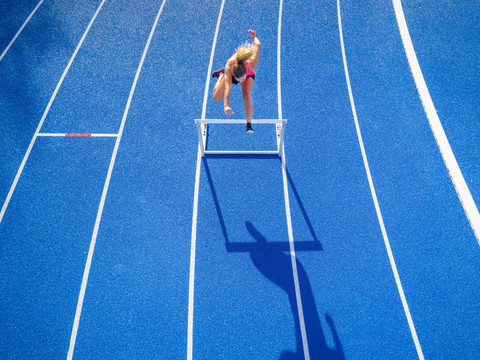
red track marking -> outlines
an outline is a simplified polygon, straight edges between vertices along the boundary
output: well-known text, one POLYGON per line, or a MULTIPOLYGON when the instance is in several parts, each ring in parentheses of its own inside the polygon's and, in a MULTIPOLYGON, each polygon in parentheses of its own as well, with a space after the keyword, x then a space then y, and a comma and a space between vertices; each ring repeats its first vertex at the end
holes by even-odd
POLYGON ((67 137, 91 137, 92 135, 93 134, 89 134, 75 133, 68 133, 64 135, 67 137))

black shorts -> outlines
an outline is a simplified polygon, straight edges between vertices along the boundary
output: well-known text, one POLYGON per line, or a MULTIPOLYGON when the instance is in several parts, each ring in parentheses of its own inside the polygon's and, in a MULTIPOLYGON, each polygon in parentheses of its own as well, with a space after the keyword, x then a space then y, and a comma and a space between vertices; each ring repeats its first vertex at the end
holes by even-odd
MULTIPOLYGON (((232 74, 232 84, 234 85, 238 84, 238 82, 232 74)), ((251 74, 253 75, 248 75, 247 78, 249 77, 253 79, 254 81, 255 79, 255 74, 251 74)))

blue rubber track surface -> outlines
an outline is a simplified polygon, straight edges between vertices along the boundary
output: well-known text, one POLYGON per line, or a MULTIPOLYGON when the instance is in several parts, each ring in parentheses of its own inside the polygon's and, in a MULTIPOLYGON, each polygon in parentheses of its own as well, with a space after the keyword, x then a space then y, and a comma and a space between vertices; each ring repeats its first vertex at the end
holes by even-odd
MULTIPOLYGON (((43 134, 84 134, 80 136, 35 136, 41 118, 77 46, 101 1, 44 0, 0 63, 0 199, 7 204, 0 225, 0 359, 65 359, 73 346, 73 359, 185 359, 191 354, 193 359, 419 359, 418 345, 426 359, 477 359, 480 352, 480 247, 452 183, 424 111, 407 61, 392 3, 340 0, 342 28, 353 98, 372 179, 395 264, 418 339, 417 347, 405 312, 370 189, 350 103, 340 41, 337 2, 283 1, 281 44, 281 109, 288 122, 285 134, 285 175, 279 156, 205 156, 196 175, 198 138, 193 120, 201 117, 207 71, 222 0, 166 0, 128 106, 127 102, 151 30, 163 0, 106 0, 63 80, 39 132, 43 134), (95 243, 77 330, 73 324, 93 238, 95 243), (287 210, 291 213, 294 254, 289 243, 287 210), (198 185, 198 208, 194 208, 194 186, 198 185), (194 267, 191 262, 193 230, 195 230, 194 267), (193 299, 193 318, 189 318, 189 299, 193 299), (289 200, 287 208, 283 175, 289 200)), ((403 1, 405 17, 423 74, 448 139, 477 206, 480 202, 479 101, 479 3, 470 0, 457 4, 446 1, 403 1)), ((278 119, 277 48, 279 1, 225 0, 213 61, 213 70, 223 67, 238 45, 249 40, 248 29, 255 29, 263 47, 253 90, 254 119, 278 119)), ((254 125, 255 134, 246 134, 244 125, 208 125, 208 148, 222 150, 276 150, 275 125, 254 125)), ((39 1, 25 0, 0 4, 0 53, 5 49, 39 1)), ((211 99, 215 80, 211 78, 205 118, 224 119, 223 104, 211 99)), ((233 87, 230 104, 236 118, 245 118, 240 85, 233 87)))

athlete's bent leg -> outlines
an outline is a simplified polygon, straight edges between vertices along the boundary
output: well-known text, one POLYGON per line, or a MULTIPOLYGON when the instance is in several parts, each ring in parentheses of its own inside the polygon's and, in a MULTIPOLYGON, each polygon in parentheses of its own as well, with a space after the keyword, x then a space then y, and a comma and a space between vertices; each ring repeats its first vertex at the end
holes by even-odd
POLYGON ((221 74, 218 78, 217 82, 214 88, 213 95, 213 97, 214 101, 218 102, 222 100, 224 96, 225 90, 225 78, 224 74, 221 74))

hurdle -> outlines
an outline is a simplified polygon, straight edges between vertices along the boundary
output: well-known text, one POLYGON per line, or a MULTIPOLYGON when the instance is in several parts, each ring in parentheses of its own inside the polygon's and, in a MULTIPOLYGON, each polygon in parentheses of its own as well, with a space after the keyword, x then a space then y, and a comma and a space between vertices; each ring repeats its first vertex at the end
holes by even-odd
POLYGON ((196 126, 198 135, 201 154, 202 157, 206 155, 277 155, 283 159, 283 149, 285 128, 287 121, 286 119, 253 119, 251 124, 276 124, 276 130, 277 150, 251 151, 253 150, 207 150, 207 128, 208 124, 246 124, 246 119, 194 119, 196 126))

